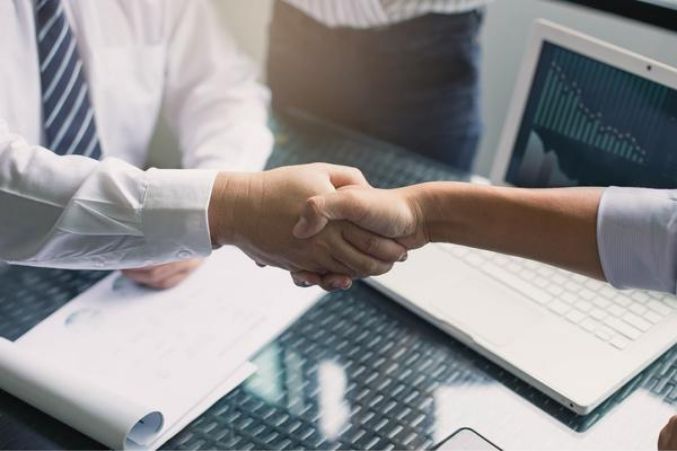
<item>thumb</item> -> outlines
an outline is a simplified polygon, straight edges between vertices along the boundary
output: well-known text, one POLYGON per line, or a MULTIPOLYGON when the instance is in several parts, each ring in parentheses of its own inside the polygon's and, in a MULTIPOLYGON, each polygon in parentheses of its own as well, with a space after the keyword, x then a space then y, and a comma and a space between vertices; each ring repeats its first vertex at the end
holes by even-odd
POLYGON ((350 220, 354 211, 355 207, 351 201, 351 197, 344 192, 336 192, 324 195, 315 196, 307 200, 302 210, 300 218, 294 228, 293 233, 296 238, 303 239, 309 238, 320 232, 327 224, 330 220, 341 220, 345 219, 350 220))

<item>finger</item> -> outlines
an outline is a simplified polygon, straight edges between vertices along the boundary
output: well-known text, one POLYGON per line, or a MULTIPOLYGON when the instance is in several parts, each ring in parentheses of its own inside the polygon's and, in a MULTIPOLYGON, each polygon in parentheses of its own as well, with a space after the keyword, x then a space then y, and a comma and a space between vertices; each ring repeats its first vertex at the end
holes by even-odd
POLYGON ((160 279, 172 274, 182 269, 182 264, 178 262, 171 263, 128 270, 121 271, 123 274, 144 280, 160 279))
POLYGON ((333 241, 332 252, 334 258, 339 261, 352 270, 351 274, 358 278, 384 274, 392 269, 392 263, 380 261, 358 250, 350 243, 345 240, 341 236, 333 241))
POLYGON ((354 269, 344 263, 340 258, 336 258, 334 250, 339 245, 351 245, 343 240, 340 236, 339 230, 333 232, 336 236, 328 238, 326 243, 320 247, 318 244, 313 266, 304 269, 304 271, 312 272, 322 277, 331 274, 338 274, 346 276, 348 278, 357 277, 361 276, 354 269))
POLYGON ((344 291, 350 289, 352 286, 352 279, 346 276, 342 275, 337 275, 333 274, 322 277, 319 284, 324 290, 329 292, 340 291, 344 291))
POLYGON ((301 216, 294 228, 293 233, 296 238, 303 239, 309 238, 320 232, 330 220, 346 220, 357 223, 366 214, 365 205, 355 191, 349 190, 342 191, 319 196, 314 196, 307 200, 301 212, 301 216))
POLYGON ((322 282, 322 277, 318 274, 310 272, 304 271, 297 272, 292 272, 291 276, 295 284, 300 287, 308 287, 318 285, 322 282))
POLYGON ((155 273, 150 272, 134 274, 130 276, 130 279, 138 283, 149 287, 156 288, 162 288, 162 284, 165 279, 169 278, 181 273, 182 271, 173 269, 169 272, 165 271, 160 276, 157 272, 155 273))
POLYGON ((153 287, 157 287, 163 280, 185 271, 187 276, 202 263, 202 259, 192 259, 190 260, 182 261, 149 267, 122 271, 123 274, 135 282, 153 287))
POLYGON ((301 287, 307 287, 319 285, 326 291, 330 292, 350 289, 352 285, 352 280, 350 277, 343 275, 335 274, 324 276, 309 272, 301 271, 291 274, 295 284, 301 287))
POLYGON ((177 286, 182 282, 191 274, 191 270, 186 270, 171 275, 165 278, 154 283, 151 287, 162 290, 169 289, 173 288, 177 286))
POLYGON ((365 254, 385 262, 392 262, 405 261, 407 254, 407 249, 395 240, 385 238, 362 229, 352 224, 348 223, 343 226, 342 234, 344 239, 353 245, 357 249, 365 254))
POLYGON ((135 275, 149 275, 157 268, 154 266, 152 267, 135 268, 129 269, 125 269, 121 270, 122 274, 129 277, 135 275))
POLYGON ((338 188, 349 185, 370 186, 363 174, 359 169, 352 167, 328 164, 329 174, 330 180, 334 187, 338 188))
POLYGON ((136 271, 124 270, 122 271, 121 271, 123 275, 132 281, 141 284, 145 284, 145 282, 148 278, 147 274, 140 272, 136 271))
POLYGON ((135 282, 144 285, 151 286, 158 282, 162 278, 157 276, 157 272, 153 272, 152 270, 142 270, 144 271, 128 272, 123 272, 124 275, 135 282))

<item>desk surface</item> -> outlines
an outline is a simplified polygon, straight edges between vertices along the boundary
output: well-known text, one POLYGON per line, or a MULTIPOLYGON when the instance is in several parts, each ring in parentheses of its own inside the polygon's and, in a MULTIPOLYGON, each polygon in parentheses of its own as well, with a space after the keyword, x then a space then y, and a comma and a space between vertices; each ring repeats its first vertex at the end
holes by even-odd
MULTIPOLYGON (((256 357, 259 372, 220 401, 166 444, 166 448, 179 449, 417 448, 430 448, 460 427, 471 427, 504 448, 654 448, 657 433, 677 403, 677 346, 590 415, 579 417, 363 284, 357 284, 350 292, 327 295, 256 357)), ((385 187, 399 186, 420 181, 463 178, 460 174, 389 145, 306 119, 280 116, 274 125, 277 139, 276 149, 270 161, 271 166, 317 161, 327 161, 360 167, 375 185, 385 187)), ((99 272, 82 272, 12 267, 0 268, 0 335, 13 340, 106 274, 99 272)), ((100 448, 95 442, 0 391, 0 448, 100 448)))

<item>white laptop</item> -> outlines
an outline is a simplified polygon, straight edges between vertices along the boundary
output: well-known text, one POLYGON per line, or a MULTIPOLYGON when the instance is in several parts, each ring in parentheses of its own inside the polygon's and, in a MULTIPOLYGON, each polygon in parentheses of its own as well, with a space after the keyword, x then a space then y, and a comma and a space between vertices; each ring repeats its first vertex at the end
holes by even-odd
MULTIPOLYGON (((454 245, 435 244, 413 252, 406 264, 399 265, 389 274, 369 280, 372 285, 491 360, 521 378, 580 415, 588 413, 677 342, 677 298, 653 292, 618 291, 606 284, 532 261, 454 245)), ((502 142, 496 155, 492 183, 534 187, 588 185, 605 186, 609 185, 677 187, 677 70, 544 20, 536 23, 504 128, 502 142)))

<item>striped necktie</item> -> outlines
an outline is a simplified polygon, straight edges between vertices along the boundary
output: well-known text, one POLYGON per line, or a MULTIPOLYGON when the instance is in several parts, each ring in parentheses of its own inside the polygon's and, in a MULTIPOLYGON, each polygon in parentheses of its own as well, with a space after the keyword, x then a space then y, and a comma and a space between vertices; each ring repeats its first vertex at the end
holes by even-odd
POLYGON ((83 72, 83 65, 78 52, 76 43, 60 0, 36 0, 36 29, 41 79, 44 127, 48 148, 61 155, 75 154, 82 155, 97 159, 101 158, 101 148, 97 133, 94 112, 90 101, 87 84, 83 72))

